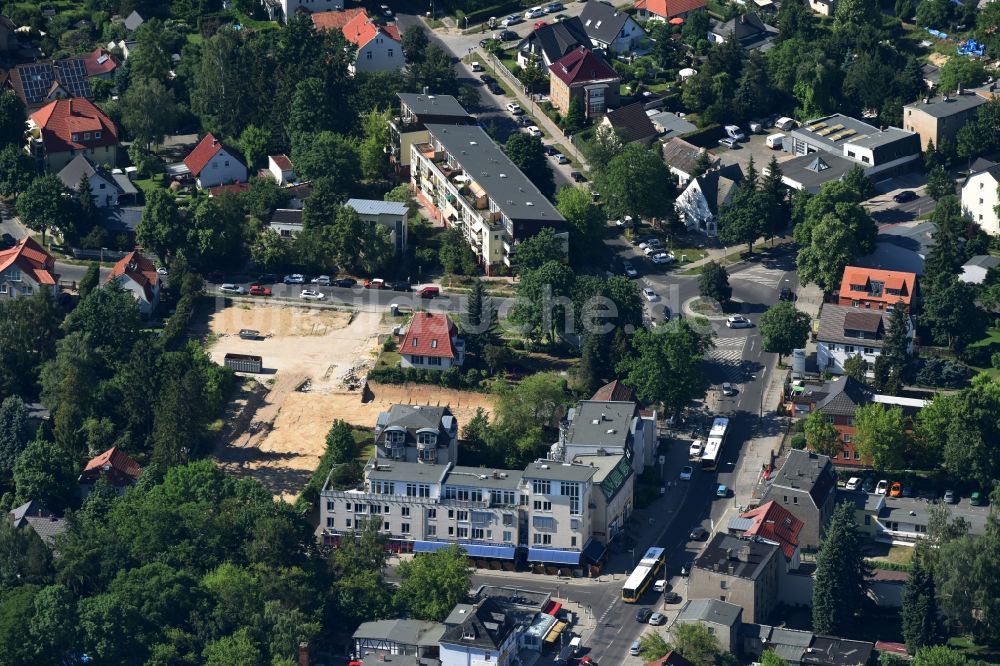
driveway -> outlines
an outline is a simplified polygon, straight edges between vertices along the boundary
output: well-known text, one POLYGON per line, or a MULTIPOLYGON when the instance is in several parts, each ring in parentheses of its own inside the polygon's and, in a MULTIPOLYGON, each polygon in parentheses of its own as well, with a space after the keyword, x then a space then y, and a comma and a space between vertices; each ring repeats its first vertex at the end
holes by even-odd
POLYGON ((862 204, 871 213, 877 224, 882 225, 913 221, 922 215, 934 210, 936 202, 925 193, 927 180, 925 175, 916 173, 910 173, 883 180, 876 183, 875 187, 877 194, 862 204), (918 195, 916 199, 903 203, 896 203, 892 198, 904 191, 912 191, 918 195))

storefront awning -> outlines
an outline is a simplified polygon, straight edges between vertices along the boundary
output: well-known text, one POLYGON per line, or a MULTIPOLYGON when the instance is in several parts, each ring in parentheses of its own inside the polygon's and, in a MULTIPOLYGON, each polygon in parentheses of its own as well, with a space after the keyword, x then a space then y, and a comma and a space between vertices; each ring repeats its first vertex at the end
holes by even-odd
MULTIPOLYGON (((476 544, 458 543, 458 545, 466 551, 469 557, 478 558, 487 558, 513 560, 514 558, 515 548, 511 547, 480 544, 476 544)), ((439 541, 415 541, 413 551, 415 553, 436 552, 453 544, 455 542, 439 541)))
POLYGON ((583 554, 586 559, 595 564, 599 563, 606 553, 606 546, 600 542, 592 538, 590 538, 583 549, 583 554))
POLYGON ((547 633, 544 639, 544 642, 549 643, 554 643, 558 638, 560 633, 566 628, 567 624, 565 621, 558 620, 547 633))
POLYGON ((533 562, 579 566, 581 555, 580 551, 561 550, 557 549, 529 548, 528 555, 528 561, 533 562))

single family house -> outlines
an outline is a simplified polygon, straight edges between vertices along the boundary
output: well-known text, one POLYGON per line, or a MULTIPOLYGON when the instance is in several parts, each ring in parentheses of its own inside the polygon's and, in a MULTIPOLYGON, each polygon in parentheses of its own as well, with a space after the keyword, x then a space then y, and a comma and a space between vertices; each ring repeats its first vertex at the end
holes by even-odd
POLYGON ((58 172, 57 176, 69 190, 78 191, 84 176, 88 178, 89 185, 95 205, 100 208, 118 206, 119 200, 120 188, 115 178, 97 166, 83 154, 79 154, 58 172))
POLYGON ((78 155, 84 155, 94 163, 113 167, 117 166, 117 130, 113 122, 101 109, 85 98, 56 99, 30 115, 27 125, 26 140, 26 149, 48 173, 58 173, 78 155))
POLYGON ((573 100, 578 101, 584 114, 588 118, 601 115, 610 109, 618 106, 621 77, 604 59, 584 46, 580 46, 549 66, 550 76, 550 98, 552 106, 564 114, 568 113, 573 100))
POLYGON ((1000 163, 995 163, 981 158, 972 163, 969 174, 961 186, 961 200, 963 212, 973 221, 977 223, 986 233, 992 236, 1000 236, 1000 218, 998 218, 998 207, 1000 203, 1000 163))
POLYGON ((138 302, 141 314, 145 316, 151 315, 155 310, 159 302, 161 287, 160 277, 153 262, 137 250, 133 250, 116 263, 107 279, 107 283, 115 283, 123 289, 132 293, 138 302))
POLYGON ((54 288, 58 283, 58 276, 54 272, 55 262, 52 256, 32 238, 28 236, 17 241, 13 247, 0 251, 0 299, 6 299, 32 295, 42 288, 54 288))
POLYGON ((579 18, 593 47, 615 53, 628 54, 638 48, 647 37, 646 32, 631 15, 602 0, 589 0, 584 6, 579 18))
POLYGON ((410 322, 399 348, 399 352, 402 358, 401 365, 405 368, 413 367, 417 368, 443 371, 455 366, 461 366, 464 361, 465 346, 463 340, 458 337, 457 327, 445 313, 415 312, 410 322))
POLYGON ((738 163, 714 168, 699 176, 690 180, 676 200, 675 204, 680 218, 690 230, 695 230, 710 236, 716 236, 718 232, 718 220, 722 207, 728 203, 745 177, 738 163))
POLYGON ((215 138, 212 133, 207 133, 183 161, 184 165, 195 179, 200 189, 206 189, 219 185, 231 183, 246 183, 248 174, 247 167, 237 158, 235 153, 225 148, 222 143, 215 138))

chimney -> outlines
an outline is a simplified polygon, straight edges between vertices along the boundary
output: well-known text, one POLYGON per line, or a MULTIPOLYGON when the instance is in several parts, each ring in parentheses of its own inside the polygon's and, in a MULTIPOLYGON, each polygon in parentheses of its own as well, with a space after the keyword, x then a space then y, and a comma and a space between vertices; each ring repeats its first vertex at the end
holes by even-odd
POLYGON ((728 572, 729 575, 733 575, 735 572, 735 566, 731 563, 729 563, 727 568, 728 572))
POLYGON ((310 655, 308 642, 300 642, 298 650, 298 662, 299 666, 310 666, 310 655))
POLYGON ((749 562, 749 560, 751 549, 749 545, 743 545, 739 550, 738 557, 741 562, 749 562))

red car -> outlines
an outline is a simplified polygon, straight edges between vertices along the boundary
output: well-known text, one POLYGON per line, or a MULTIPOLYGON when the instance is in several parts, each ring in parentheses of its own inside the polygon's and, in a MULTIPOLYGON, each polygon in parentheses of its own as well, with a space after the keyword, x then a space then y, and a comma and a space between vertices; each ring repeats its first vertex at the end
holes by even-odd
POLYGON ((440 295, 440 291, 438 287, 434 286, 428 286, 420 289, 417 293, 418 297, 423 298, 431 299, 436 297, 440 295))
POLYGON ((272 292, 271 288, 263 286, 258 284, 250 285, 249 294, 255 296, 266 296, 264 297, 272 296, 272 292))
POLYGON ((385 281, 382 279, 367 279, 364 283, 364 288, 369 289, 385 289, 385 281))
POLYGON ((547 25, 546 21, 542 20, 535 22, 533 29, 537 30, 547 25))

